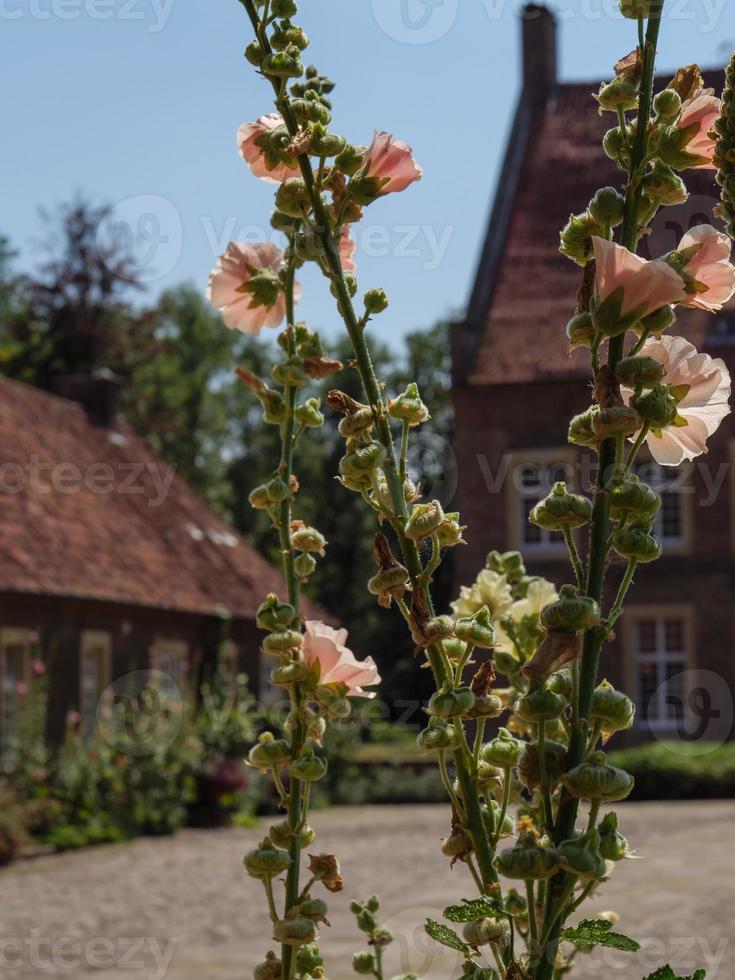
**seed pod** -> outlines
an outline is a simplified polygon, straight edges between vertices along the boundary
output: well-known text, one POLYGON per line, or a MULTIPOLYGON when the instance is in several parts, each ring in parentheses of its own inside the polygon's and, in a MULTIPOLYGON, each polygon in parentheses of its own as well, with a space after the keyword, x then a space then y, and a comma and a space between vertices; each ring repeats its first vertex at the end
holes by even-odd
POLYGON ((272 733, 266 732, 259 736, 258 743, 249 751, 248 760, 253 767, 266 771, 286 763, 290 757, 290 745, 285 739, 275 739, 272 733))
POLYGON ((472 947, 479 947, 487 945, 506 945, 510 935, 510 927, 506 918, 485 917, 465 924, 463 931, 464 940, 472 947))
POLYGON ((489 788, 492 790, 501 790, 504 782, 504 774, 503 770, 480 759, 477 768, 477 772, 476 779, 478 788, 482 789, 489 788))
POLYGON ((373 414, 371 410, 368 406, 361 406, 355 410, 345 415, 340 421, 338 428, 341 435, 346 438, 353 437, 368 433, 373 426, 374 422, 373 414))
POLYGON ((312 944, 300 948, 296 956, 296 964, 297 973, 307 974, 319 967, 323 966, 323 960, 317 945, 312 944))
POLYGON ((269 497, 267 487, 264 485, 259 485, 250 492, 248 499, 251 506, 255 509, 262 510, 266 510, 270 507, 272 503, 269 497))
POLYGON ((650 357, 637 355, 625 358, 620 361, 616 368, 616 375, 620 383, 632 388, 654 388, 662 381, 665 371, 661 363, 650 357))
POLYGON ((594 691, 591 718, 592 725, 598 725, 605 736, 609 736, 617 732, 629 729, 633 723, 635 712, 635 705, 624 693, 616 690, 607 680, 603 680, 594 691))
POLYGON ((243 859, 243 864, 248 874, 253 877, 265 881, 270 880, 285 871, 291 865, 291 859, 287 851, 277 849, 267 837, 258 847, 248 852, 243 859))
POLYGON ((445 856, 460 860, 472 853, 473 848, 470 839, 462 832, 457 832, 442 840, 441 851, 445 856))
POLYGON ((270 839, 276 846, 287 850, 296 838, 301 848, 304 848, 312 844, 316 837, 316 832, 306 823, 295 837, 291 831, 288 822, 286 820, 270 826, 268 833, 270 839))
POLYGON ((456 734, 455 727, 440 718, 432 717, 424 730, 419 733, 417 740, 418 746, 427 751, 435 751, 444 750, 450 748, 455 744, 456 734))
POLYGON ((256 624, 259 629, 274 632, 288 628, 298 622, 298 616, 293 606, 280 601, 277 595, 270 593, 258 609, 256 616, 256 624))
POLYGON ((655 429, 663 429, 675 422, 678 414, 678 403, 668 386, 660 385, 639 397, 634 397, 631 403, 642 419, 647 422, 655 429))
POLYGON ((588 312, 575 315, 568 323, 566 329, 566 334, 569 341, 570 350, 581 348, 591 348, 596 334, 596 330, 591 317, 588 312))
POLYGON ((495 640, 495 632, 488 607, 485 605, 472 616, 458 619, 455 624, 454 635, 459 639, 482 649, 491 649, 495 640))
POLYGON ((385 460, 386 452, 382 445, 376 442, 371 442, 366 445, 358 446, 340 459, 339 468, 340 472, 344 477, 361 478, 369 480, 370 475, 381 467, 385 460))
POLYGON ((274 667, 270 674, 271 681, 274 685, 281 686, 289 686, 296 683, 302 683, 310 678, 312 672, 310 666, 301 661, 287 661, 274 667))
POLYGON ((618 435, 628 436, 638 431, 642 425, 641 417, 635 408, 623 405, 616 405, 599 411, 592 419, 592 428, 599 439, 606 439, 618 435))
POLYGON ((493 740, 482 747, 481 754, 482 760, 490 764, 504 768, 511 768, 518 764, 523 746, 522 742, 517 739, 505 728, 501 728, 493 740))
POLYGON ((616 188, 609 186, 598 190, 591 201, 589 207, 589 211, 594 220, 601 224, 608 224, 612 227, 619 225, 623 220, 625 205, 625 198, 616 188))
POLYGON ((326 540, 322 534, 316 529, 312 527, 302 526, 292 531, 291 538, 292 546, 297 550, 304 552, 312 552, 323 556, 325 553, 326 540))
POLYGON ((553 849, 543 847, 537 844, 533 834, 524 834, 514 847, 501 851, 496 858, 494 863, 499 872, 508 878, 524 880, 541 880, 551 877, 559 867, 559 857, 553 849))
POLYGON ((577 876, 585 881, 598 880, 605 876, 606 868, 605 860, 599 851, 600 837, 595 828, 590 833, 562 842, 557 848, 561 867, 566 871, 577 876))
POLYGON ((570 493, 563 482, 557 482, 547 496, 532 508, 529 517, 530 522, 550 531, 560 531, 566 528, 573 529, 588 523, 592 515, 592 503, 589 499, 582 496, 570 493))
POLYGON ((618 819, 615 812, 609 812, 599 825, 600 843, 600 852, 604 859, 616 862, 623 859, 627 856, 629 849, 628 841, 618 830, 618 819))
POLYGON ((619 109, 626 111, 636 108, 638 101, 638 87, 630 82, 619 78, 607 84, 603 83, 596 97, 601 110, 615 112, 619 109))
POLYGON ((632 526, 618 530, 613 537, 613 548, 620 556, 641 563, 646 563, 657 560, 662 555, 662 545, 658 538, 639 527, 632 526))
POLYGON ((326 917, 328 909, 327 905, 323 900, 315 898, 308 898, 300 904, 299 909, 300 915, 307 919, 317 924, 321 922, 328 924, 326 917))
POLYGON ((445 518, 441 504, 437 500, 422 504, 416 504, 412 510, 404 531, 405 536, 415 541, 423 540, 438 530, 445 518))
POLYGON ((502 700, 495 695, 489 693, 482 695, 476 695, 474 705, 462 715, 463 718, 472 720, 481 718, 486 719, 499 717, 504 708, 502 700))
POLYGON ((389 399, 387 403, 387 411, 394 418, 408 423, 411 427, 418 426, 430 418, 429 412, 426 406, 420 398, 418 387, 416 383, 410 383, 404 392, 394 399, 389 399))
POLYGON ((321 428, 325 422, 325 418, 323 414, 320 410, 320 401, 317 397, 312 397, 296 407, 294 414, 296 421, 307 428, 321 428))
POLYGON ((591 448, 597 448, 601 440, 597 433, 595 426, 595 420, 600 411, 599 406, 593 406, 587 411, 576 416, 571 420, 568 435, 568 440, 571 444, 590 447, 591 448))
POLYGON ((543 608, 540 614, 540 623, 546 631, 558 631, 574 634, 588 629, 599 621, 600 612, 597 603, 592 599, 579 595, 575 587, 568 585, 561 587, 559 599, 543 608))
POLYGON ((279 477, 275 477, 266 484, 266 489, 270 503, 281 503, 291 495, 291 489, 288 483, 287 483, 279 477))
POLYGON ((293 946, 300 946, 312 943, 316 937, 316 927, 313 922, 299 915, 294 910, 284 919, 274 924, 273 939, 283 944, 293 946))
POLYGON ((593 255, 593 236, 602 235, 604 230, 592 217, 587 211, 577 215, 571 215, 567 224, 560 234, 560 252, 580 265, 584 267, 593 255))
POLYGON ((291 762, 289 769, 290 776, 297 780, 305 782, 313 782, 322 779, 326 774, 328 765, 327 761, 316 756, 311 745, 306 745, 302 750, 301 755, 291 762))
POLYGON ((612 488, 610 497, 611 515, 614 519, 627 521, 653 518, 661 506, 661 500, 652 488, 641 482, 637 476, 630 474, 623 482, 612 488))
MULTIPOLYGON (((547 739, 544 744, 544 753, 546 777, 550 788, 556 787, 565 771, 567 754, 566 749, 562 744, 551 739, 547 739)), ((539 786, 541 781, 540 774, 538 744, 525 742, 519 760, 519 773, 521 781, 527 789, 532 790, 539 786)))
POLYGON ((279 655, 283 653, 287 653, 301 648, 303 644, 303 636, 299 631, 291 629, 286 629, 278 632, 274 632, 267 636, 263 640, 262 647, 265 652, 272 655, 279 655))
POLYGON ((562 776, 562 781, 569 794, 579 799, 598 800, 613 802, 625 799, 631 793, 634 783, 634 777, 623 770, 607 764, 605 753, 599 752, 593 754, 588 761, 581 764, 562 776))
POLYGON ((376 968, 375 958, 371 952, 358 952, 353 955, 352 963, 353 971, 359 975, 374 975, 376 968))
POLYGON ((532 691, 519 697, 514 704, 513 710, 524 722, 533 723, 550 720, 558 717, 566 706, 566 701, 562 696, 547 688, 532 691))
POLYGON ((460 516, 459 512, 454 512, 445 514, 445 522, 441 524, 436 533, 439 543, 442 548, 452 547, 466 543, 462 536, 466 526, 459 523, 460 516))
POLYGON ((498 833, 501 838, 514 835, 515 831, 515 822, 512 815, 506 812, 503 821, 502 827, 498 827, 502 807, 496 800, 490 799, 490 809, 483 809, 483 819, 489 834, 493 834, 498 833))
POLYGON ((256 965, 253 974, 254 980, 282 980, 282 966, 281 962, 271 950, 267 955, 265 962, 256 965))
POLYGON ((434 693, 429 702, 429 713, 438 718, 451 718, 460 716, 470 711, 475 702, 475 696, 469 687, 462 687, 449 691, 439 691, 434 693))

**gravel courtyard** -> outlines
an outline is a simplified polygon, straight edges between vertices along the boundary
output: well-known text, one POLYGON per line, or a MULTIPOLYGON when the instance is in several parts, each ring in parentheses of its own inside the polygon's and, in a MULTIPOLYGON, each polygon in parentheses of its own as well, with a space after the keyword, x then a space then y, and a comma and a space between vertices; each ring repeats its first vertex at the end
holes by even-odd
MULTIPOLYGON (((271 944, 256 884, 245 876, 240 864, 243 853, 260 839, 258 830, 187 831, 171 839, 151 839, 18 863, 0 872, 0 977, 16 980, 95 977, 101 980, 246 980, 271 944)), ((735 937, 732 838, 735 802, 622 805, 622 824, 633 846, 644 858, 620 866, 598 900, 590 903, 590 914, 612 908, 622 916, 618 928, 638 939, 643 948, 636 956, 608 951, 580 959, 576 976, 583 980, 638 980, 668 961, 686 976, 699 966, 708 967, 708 980, 731 980, 735 975, 735 937)), ((458 956, 429 942, 420 925, 427 916, 440 918, 443 905, 471 894, 462 869, 451 872, 437 845, 446 828, 447 812, 443 806, 339 808, 314 814, 319 849, 339 854, 347 887, 342 895, 329 897, 331 929, 325 928, 329 980, 354 978, 348 962, 361 942, 346 907, 350 898, 381 894, 385 919, 398 937, 387 958, 388 975, 413 970, 426 980, 448 980, 457 974, 458 956)))

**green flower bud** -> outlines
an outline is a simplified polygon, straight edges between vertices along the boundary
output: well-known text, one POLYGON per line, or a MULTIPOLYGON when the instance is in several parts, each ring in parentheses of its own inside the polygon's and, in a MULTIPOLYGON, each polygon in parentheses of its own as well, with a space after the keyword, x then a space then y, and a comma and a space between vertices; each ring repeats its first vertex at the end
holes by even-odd
POLYGON ((522 835, 518 844, 512 848, 501 851, 496 858, 494 863, 499 872, 508 878, 526 880, 541 880, 551 877, 559 867, 559 857, 554 850, 538 845, 532 834, 522 835))
POLYGON ((616 375, 621 384, 631 388, 653 388, 661 382, 665 373, 663 365, 653 358, 641 355, 623 358, 616 367, 616 375))
POLYGON ((278 655, 302 648, 303 642, 303 636, 299 631, 291 629, 283 629, 266 636, 263 640, 262 647, 265 652, 272 655, 278 655))
POLYGON ((603 148, 607 156, 611 159, 617 162, 621 162, 625 154, 626 148, 626 136, 620 128, 616 127, 609 130, 605 135, 603 139, 603 148))
POLYGON ((338 170, 347 176, 351 177, 359 171, 362 165, 364 157, 364 152, 359 148, 350 144, 346 144, 335 159, 334 163, 338 170))
POLYGON ((259 629, 274 632, 288 628, 298 622, 298 616, 293 606, 287 603, 282 603, 274 593, 270 593, 258 609, 256 615, 256 624, 259 629))
POLYGON ((662 546, 659 539, 642 528, 633 526, 618 530, 613 537, 613 548, 622 557, 642 563, 646 563, 657 560, 662 555, 662 546))
POLYGON ((311 675, 311 669, 308 665, 301 661, 287 661, 276 666, 271 672, 270 677, 271 681, 274 685, 285 686, 289 686, 296 683, 301 683, 307 680, 311 675))
POLYGON ((654 110, 659 117, 668 120, 672 121, 678 117, 682 109, 682 100, 678 93, 673 89, 667 88, 658 93, 655 98, 653 104, 654 110))
POLYGON ((472 853, 472 844, 467 835, 462 832, 458 832, 443 839, 441 847, 442 853, 446 856, 455 859, 462 859, 472 853))
MULTIPOLYGON (((537 744, 524 742, 519 763, 519 773, 521 781, 527 789, 532 790, 540 785, 539 753, 537 744)), ((544 744, 545 769, 548 782, 551 788, 558 784, 566 767, 566 748, 555 740, 547 739, 544 744)))
POLYGON ((490 742, 484 745, 481 750, 481 756, 482 760, 492 765, 507 768, 515 767, 519 761, 523 745, 521 741, 517 739, 505 728, 501 728, 495 738, 490 742))
POLYGON ((442 646, 445 654, 455 665, 465 655, 467 647, 465 643, 455 637, 449 637, 443 641, 442 646))
POLYGON ((298 12, 298 7, 295 0, 272 0, 271 12, 273 16, 284 19, 289 19, 295 16, 298 12))
POLYGON ((591 719, 593 725, 599 726, 602 732, 607 736, 631 728, 633 723, 635 712, 635 705, 625 694, 615 689, 607 680, 603 680, 594 691, 591 719))
POLYGON ((305 918, 315 923, 327 922, 326 916, 328 909, 327 905, 323 900, 315 898, 308 898, 299 905, 299 914, 305 918))
POLYGON ((271 226, 275 229, 290 235, 296 233, 299 226, 298 219, 276 210, 273 213, 270 220, 271 226))
POLYGON ((426 751, 438 751, 450 748, 455 744, 456 730, 454 726, 440 718, 432 717, 424 730, 420 732, 417 738, 417 745, 426 751))
POLYGON ((625 799, 631 793, 634 783, 634 777, 623 770, 608 764, 604 753, 596 752, 588 761, 581 764, 562 776, 562 782, 569 793, 576 798, 614 802, 625 799))
POLYGON ((313 782, 322 779, 326 774, 328 765, 326 760, 320 758, 315 755, 313 747, 307 744, 302 750, 301 755, 291 762, 289 769, 291 777, 302 782, 313 782))
POLYGON ((294 569, 300 580, 305 581, 313 574, 316 569, 317 565, 316 559, 310 553, 303 552, 294 559, 294 569))
POLYGON ((486 789, 497 790, 501 790, 504 783, 504 771, 496 766, 491 765, 481 759, 477 767, 476 780, 478 788, 482 790, 486 789))
POLYGON ((281 503, 289 497, 291 492, 288 484, 279 477, 275 477, 266 484, 266 492, 271 503, 281 503))
POLYGON ((300 77, 303 73, 303 65, 301 61, 291 53, 295 48, 289 48, 289 49, 266 56, 263 60, 261 69, 265 75, 281 78, 295 78, 300 77))
POLYGON ((462 536, 466 526, 459 524, 460 514, 457 512, 445 514, 446 521, 441 525, 436 533, 441 547, 443 548, 452 547, 466 543, 462 536))
POLYGON ((298 840, 300 848, 304 848, 310 846, 316 838, 316 833, 313 828, 306 824, 302 826, 301 830, 295 836, 291 830, 288 821, 285 820, 269 827, 268 835, 273 844, 278 847, 287 850, 294 841, 298 840))
POLYGON ((594 423, 596 418, 600 410, 596 405, 571 419, 568 435, 568 440, 571 444, 595 448, 600 444, 600 439, 596 431, 594 423))
POLYGON ((484 606, 472 616, 456 620, 454 632, 456 637, 481 649, 491 649, 495 640, 495 631, 493 627, 488 607, 484 606))
POLYGON ((289 178, 281 184, 276 194, 276 206, 279 211, 292 217, 301 218, 309 213, 311 206, 311 198, 305 183, 302 178, 289 178))
POLYGON ((288 853, 275 847, 267 837, 257 848, 248 852, 243 859, 243 864, 248 874, 253 877, 265 881, 270 880, 285 871, 291 865, 291 859, 288 853))
POLYGON ((592 502, 585 497, 570 493, 563 482, 557 482, 547 496, 532 508, 529 517, 530 522, 551 531, 560 531, 566 528, 572 529, 580 527, 589 522, 592 516, 592 502))
POLYGON ((628 841, 618 830, 618 819, 615 812, 609 812, 599 825, 600 843, 600 852, 605 859, 616 862, 623 859, 627 856, 629 849, 628 841))
POLYGON ((283 50, 292 45, 301 51, 305 50, 309 44, 309 38, 301 27, 294 26, 280 26, 275 28, 271 36, 271 46, 276 50, 283 50))
POLYGON ((295 387, 303 385, 307 381, 307 376, 303 370, 302 361, 298 358, 289 358, 275 365, 272 369, 272 377, 280 384, 295 387))
POLYGON ((441 505, 437 500, 422 504, 416 504, 412 510, 404 531, 405 536, 415 541, 421 541, 435 533, 446 518, 441 505))
POLYGON ((611 82, 602 84, 598 93, 595 97, 599 104, 601 110, 615 112, 619 109, 626 111, 636 108, 638 104, 638 87, 622 78, 618 78, 611 82))
POLYGON ((316 927, 313 922, 297 914, 291 916, 274 924, 273 939, 285 945, 300 946, 312 943, 316 937, 316 927))
POLYGON ((264 485, 260 485, 251 491, 248 498, 250 505, 255 509, 266 510, 273 504, 268 494, 268 488, 264 485))
POLYGON ((427 408, 419 396, 418 386, 414 383, 410 383, 402 394, 393 399, 389 399, 387 403, 387 411, 394 418, 408 422, 410 426, 417 426, 428 420, 430 416, 427 408))
POLYGON ((294 413, 294 417, 298 423, 308 428, 319 428, 323 426, 325 422, 324 416, 320 409, 320 399, 315 397, 310 397, 303 403, 297 406, 294 413))
POLYGON ((658 160, 652 169, 643 179, 642 184, 645 197, 653 204, 664 206, 672 206, 681 204, 686 202, 689 196, 685 183, 682 179, 672 168, 658 160))
POLYGON ((490 551, 486 558, 486 566, 487 568, 507 577, 510 582, 516 582, 524 576, 526 571, 522 555, 517 551, 509 551, 502 554, 496 551, 490 551))
POLYGON ((474 705, 462 716, 467 719, 492 718, 496 718, 500 716, 504 709, 503 701, 497 696, 489 693, 482 695, 476 695, 474 705))
POLYGON ((600 840, 599 833, 594 829, 588 834, 562 842, 557 849, 562 869, 579 877, 584 881, 591 881, 598 880, 605 876, 606 868, 605 860, 599 850, 600 840))
POLYGON ((592 321, 591 315, 587 312, 573 316, 567 325, 566 332, 571 351, 577 348, 591 348, 596 334, 596 330, 592 321))
POLYGON ((533 723, 550 720, 558 717, 567 705, 563 697, 547 688, 530 692, 518 698, 514 704, 513 710, 524 722, 533 723))
POLYGON ((495 666, 499 672, 509 677, 517 673, 521 665, 519 660, 514 653, 504 650, 495 650, 493 657, 495 666))
POLYGON ((258 41, 252 41, 245 49, 245 57, 251 65, 260 68, 265 56, 264 50, 258 41))
POLYGON ((368 582, 368 591, 372 594, 378 596, 397 596, 402 597, 405 592, 409 582, 409 575, 406 569, 398 562, 388 568, 377 572, 368 582))
POLYGON ((291 532, 291 541, 293 548, 299 551, 316 553, 322 556, 325 554, 326 539, 318 530, 312 527, 302 526, 291 532))
POLYGON ((389 304, 388 297, 383 289, 378 288, 367 291, 364 296, 364 302, 365 312, 370 315, 378 315, 387 309, 389 304))
POLYGON ((429 713, 436 717, 446 719, 460 716, 470 711, 475 701, 475 696, 469 687, 463 687, 450 691, 438 691, 433 694, 429 703, 429 713))
POLYGON ((371 975, 375 973, 376 969, 375 959, 372 953, 368 952, 358 952, 353 955, 352 964, 354 972, 360 975, 371 975))
POLYGON ((660 507, 662 501, 652 488, 641 482, 637 476, 631 474, 621 483, 613 487, 611 491, 611 516, 617 520, 622 519, 626 521, 650 519, 656 514, 660 507))
POLYGON ((577 633, 587 629, 599 622, 600 611, 596 602, 590 598, 578 595, 575 587, 567 585, 562 587, 559 599, 543 608, 540 615, 540 624, 548 631, 559 631, 567 633, 577 633))
POLYGON ((563 668, 552 676, 548 683, 550 689, 562 695, 569 704, 571 702, 574 688, 572 671, 568 668, 563 668))
MULTIPOLYGON (((342 277, 350 297, 354 297, 357 291, 357 279, 353 272, 345 271, 342 277)), ((334 298, 338 300, 339 298, 338 292, 336 287, 333 283, 330 287, 330 291, 334 298)))
POLYGON ((370 474, 379 469, 385 461, 386 451, 381 444, 373 441, 365 445, 359 446, 341 458, 339 465, 339 471, 344 476, 355 478, 367 478, 369 483, 370 474))
POLYGON ((371 911, 364 907, 357 913, 356 920, 358 928, 362 931, 367 933, 371 933, 377 928, 377 921, 371 911))
POLYGON ((282 964, 272 951, 267 954, 265 962, 256 965, 253 974, 254 980, 282 980, 282 964))
POLYGON ((592 426, 598 438, 602 440, 619 435, 628 436, 638 431, 642 425, 641 417, 633 407, 618 405, 607 409, 600 409, 594 416, 592 420, 592 426))
POLYGON ((594 220, 603 226, 607 225, 614 227, 620 224, 623 220, 625 205, 625 199, 622 194, 613 187, 604 187, 597 191, 589 206, 589 212, 594 220))
POLYGON ((639 333, 646 335, 650 335, 659 336, 675 322, 676 318, 675 312, 673 306, 667 305, 652 313, 640 320, 640 328, 639 333))
POLYGON ((507 919, 503 918, 486 917, 465 924, 463 931, 463 938, 471 947, 479 947, 489 945, 506 945, 510 936, 510 926, 507 919))
POLYGON ((583 267, 593 257, 593 245, 592 240, 593 236, 603 235, 604 230, 592 217, 588 211, 578 215, 571 215, 567 224, 560 234, 560 252, 583 267))
POLYGON ((321 157, 330 157, 338 155, 345 148, 346 142, 345 137, 332 133, 328 132, 316 126, 313 131, 311 148, 314 153, 321 157))
POLYGON ((344 438, 354 437, 361 434, 367 433, 372 427, 374 423, 373 413, 368 406, 361 406, 360 408, 345 415, 340 421, 338 430, 344 438))
POLYGON ((632 400, 632 404, 639 415, 655 429, 662 429, 674 423, 678 414, 678 407, 676 399, 667 386, 659 385, 657 387, 643 395, 632 400))
POLYGON ((292 99, 291 105, 294 115, 298 122, 302 124, 314 123, 326 126, 331 120, 331 114, 328 108, 321 101, 301 98, 292 99))
POLYGON ((268 731, 259 736, 258 743, 249 751, 248 760, 253 767, 265 771, 284 764, 290 759, 290 745, 285 739, 277 739, 268 731))
POLYGON ((656 0, 620 0, 620 10, 624 17, 636 20, 640 18, 649 19, 653 5, 656 0))
POLYGON ((488 833, 493 835, 498 833, 501 838, 514 835, 515 831, 515 822, 512 815, 507 812, 504 817, 502 826, 499 826, 500 815, 502 809, 499 803, 494 799, 490 799, 490 808, 483 808, 483 819, 488 833))

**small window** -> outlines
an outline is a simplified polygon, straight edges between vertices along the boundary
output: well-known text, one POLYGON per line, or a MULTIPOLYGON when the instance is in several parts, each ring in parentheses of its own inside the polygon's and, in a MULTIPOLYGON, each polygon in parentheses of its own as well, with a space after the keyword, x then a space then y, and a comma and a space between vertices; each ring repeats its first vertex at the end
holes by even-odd
POLYGON ((4 756, 9 750, 16 732, 18 715, 29 684, 31 643, 27 629, 5 629, 0 632, 0 667, 2 678, 2 697, 0 701, 0 748, 4 756))
POLYGON ((691 486, 687 485, 687 471, 680 468, 664 467, 652 461, 637 465, 635 470, 639 478, 654 489, 661 498, 661 506, 654 520, 653 531, 661 540, 665 548, 682 548, 686 543, 687 538, 686 517, 687 496, 691 493, 691 486))
POLYGON ((82 631, 80 639, 80 690, 79 701, 82 730, 85 736, 90 737, 95 729, 98 705, 102 694, 110 682, 111 652, 111 635, 103 631, 82 631))
POLYGON ((529 555, 552 556, 564 554, 566 548, 563 536, 557 532, 550 532, 529 522, 529 513, 534 506, 547 495, 556 482, 565 482, 570 485, 574 482, 573 467, 569 461, 560 461, 540 462, 529 460, 518 464, 513 473, 514 505, 514 515, 515 527, 511 529, 514 533, 512 545, 529 555))
POLYGON ((683 721, 687 703, 686 672, 689 660, 685 619, 675 616, 638 617, 633 624, 633 637, 638 707, 637 722, 641 727, 674 729, 683 721))
POLYGON ((189 647, 185 641, 157 638, 154 644, 152 654, 152 667, 162 673, 161 684, 161 693, 175 700, 179 700, 186 694, 188 686, 189 654, 189 647))

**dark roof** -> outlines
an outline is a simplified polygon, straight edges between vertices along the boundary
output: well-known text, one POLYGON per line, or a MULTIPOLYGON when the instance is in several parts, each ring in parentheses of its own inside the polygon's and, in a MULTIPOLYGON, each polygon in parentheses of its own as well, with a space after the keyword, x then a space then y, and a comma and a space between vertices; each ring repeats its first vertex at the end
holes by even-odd
MULTIPOLYGON (((522 96, 511 135, 507 157, 501 173, 493 211, 464 324, 459 324, 454 338, 455 372, 458 381, 473 384, 513 383, 588 373, 588 361, 583 352, 568 356, 563 329, 574 311, 574 298, 583 270, 558 253, 559 233, 571 214, 584 210, 597 188, 607 185, 623 187, 624 175, 605 155, 600 144, 605 132, 616 123, 611 113, 597 114, 591 94, 599 89, 599 82, 558 84, 552 87, 545 102, 534 102, 522 96)), ((676 247, 676 224, 687 228, 696 211, 710 216, 718 195, 712 171, 690 170, 685 175, 691 195, 690 204, 661 211, 658 220, 664 242, 659 254, 676 247)), ((696 344, 708 318, 684 312, 680 329, 696 344)), ((725 79, 722 71, 705 72, 705 84, 720 90, 725 79)), ((659 79, 659 88, 667 85, 671 75, 659 79)))
POLYGON ((38 594, 110 601, 184 612, 212 614, 220 604, 238 618, 251 618, 267 592, 284 590, 281 576, 183 481, 122 418, 110 430, 93 424, 80 404, 0 378, 0 592, 38 594))

